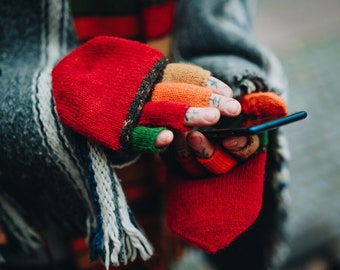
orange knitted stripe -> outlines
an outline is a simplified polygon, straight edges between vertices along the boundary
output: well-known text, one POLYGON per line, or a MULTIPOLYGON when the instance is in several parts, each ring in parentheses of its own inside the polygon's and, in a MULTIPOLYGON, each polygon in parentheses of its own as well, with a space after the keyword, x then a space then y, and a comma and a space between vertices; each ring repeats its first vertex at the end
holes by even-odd
POLYGON ((257 93, 252 93, 244 96, 239 100, 241 104, 242 108, 242 112, 248 115, 257 115, 266 116, 264 115, 282 116, 287 115, 287 110, 285 102, 281 97, 276 94, 272 92, 255 92, 257 93))
POLYGON ((213 90, 207 88, 185 83, 169 83, 163 82, 155 85, 155 88, 152 95, 151 100, 154 101, 171 101, 175 102, 188 104, 195 107, 205 107, 209 105, 209 100, 213 90))
POLYGON ((211 172, 215 174, 222 174, 227 172, 237 165, 237 161, 218 147, 215 147, 215 149, 214 153, 210 158, 206 159, 201 158, 197 158, 197 161, 201 164, 207 169, 211 172))

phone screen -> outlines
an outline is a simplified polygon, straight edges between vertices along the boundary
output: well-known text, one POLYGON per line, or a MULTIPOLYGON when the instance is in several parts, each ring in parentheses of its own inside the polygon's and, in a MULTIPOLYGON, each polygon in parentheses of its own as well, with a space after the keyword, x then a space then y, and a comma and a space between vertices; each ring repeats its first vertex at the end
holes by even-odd
POLYGON ((212 139, 218 139, 230 136, 250 135, 257 134, 270 130, 275 129, 281 126, 301 120, 307 117, 307 113, 304 111, 300 111, 286 116, 277 118, 269 116, 253 118, 243 118, 242 121, 238 124, 239 126, 227 128, 221 127, 221 123, 218 127, 212 127, 205 129, 199 129, 199 131, 203 133, 207 138, 212 139))

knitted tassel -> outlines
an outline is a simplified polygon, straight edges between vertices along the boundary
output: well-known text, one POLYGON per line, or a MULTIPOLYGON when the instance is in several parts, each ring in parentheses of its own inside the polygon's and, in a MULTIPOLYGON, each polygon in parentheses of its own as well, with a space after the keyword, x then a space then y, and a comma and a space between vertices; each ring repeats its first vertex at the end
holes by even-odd
MULTIPOLYGON (((115 173, 112 171, 114 175, 114 179, 116 180, 114 185, 118 194, 119 210, 124 231, 127 237, 124 237, 125 241, 125 246, 130 248, 127 248, 128 253, 127 254, 127 259, 130 259, 132 261, 136 259, 137 254, 136 250, 143 260, 149 259, 153 253, 153 249, 151 245, 144 235, 142 231, 138 228, 136 223, 133 218, 132 214, 128 206, 121 186, 115 173)), ((127 261, 124 261, 125 264, 127 261)))
POLYGON ((98 145, 90 141, 88 142, 89 152, 89 167, 88 165, 90 186, 93 196, 97 218, 97 227, 94 233, 93 240, 91 246, 91 259, 94 260, 101 256, 107 269, 111 263, 117 266, 121 263, 125 264, 136 259, 138 252, 142 259, 147 260, 152 255, 153 251, 151 245, 141 231, 137 227, 135 222, 131 217, 130 210, 128 206, 122 189, 119 180, 112 167, 108 162, 104 153, 98 145))

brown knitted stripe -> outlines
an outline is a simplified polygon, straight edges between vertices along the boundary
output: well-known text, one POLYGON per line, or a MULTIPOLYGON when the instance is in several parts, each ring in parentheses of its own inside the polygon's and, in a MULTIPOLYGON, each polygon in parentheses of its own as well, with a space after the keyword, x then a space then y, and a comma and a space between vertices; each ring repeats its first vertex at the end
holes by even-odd
POLYGON ((158 61, 156 63, 144 79, 129 109, 121 135, 120 140, 121 150, 126 150, 131 149, 131 144, 132 140, 131 135, 133 130, 137 125, 140 117, 141 111, 145 103, 150 96, 153 89, 155 83, 161 81, 164 68, 168 64, 168 60, 165 56, 158 61))

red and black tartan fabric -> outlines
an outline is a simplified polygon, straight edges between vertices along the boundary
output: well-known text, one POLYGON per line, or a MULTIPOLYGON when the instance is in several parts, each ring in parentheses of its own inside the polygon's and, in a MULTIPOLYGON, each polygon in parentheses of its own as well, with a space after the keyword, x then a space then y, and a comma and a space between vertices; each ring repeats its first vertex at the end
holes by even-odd
POLYGON ((131 0, 103 0, 99 1, 83 0, 71 0, 71 8, 73 13, 74 19, 73 19, 78 39, 84 41, 99 35, 106 35, 126 38, 143 41, 159 38, 168 34, 172 28, 175 0, 143 0, 139 1, 131 0))

